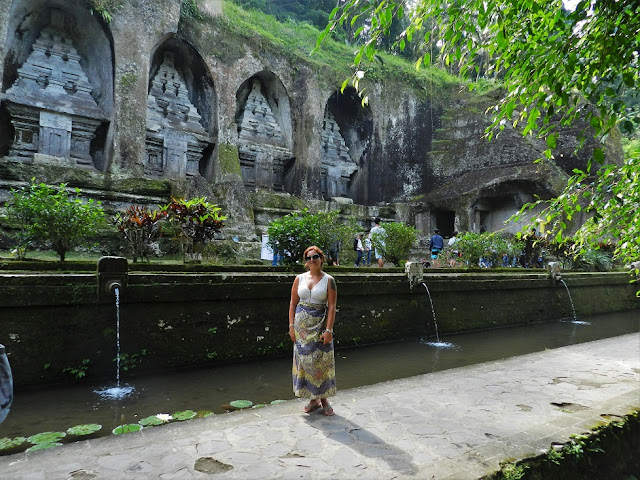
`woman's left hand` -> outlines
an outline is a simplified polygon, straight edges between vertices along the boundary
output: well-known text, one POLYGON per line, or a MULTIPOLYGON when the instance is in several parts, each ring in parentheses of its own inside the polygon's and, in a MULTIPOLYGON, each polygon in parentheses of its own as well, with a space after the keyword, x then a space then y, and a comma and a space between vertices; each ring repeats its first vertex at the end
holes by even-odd
POLYGON ((322 334, 321 339, 324 345, 331 343, 333 340, 333 335, 331 332, 325 331, 322 334))

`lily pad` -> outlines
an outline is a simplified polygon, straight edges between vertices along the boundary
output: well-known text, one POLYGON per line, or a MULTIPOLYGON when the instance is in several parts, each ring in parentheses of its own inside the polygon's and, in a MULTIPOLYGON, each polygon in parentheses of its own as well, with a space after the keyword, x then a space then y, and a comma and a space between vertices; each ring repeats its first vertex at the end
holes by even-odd
POLYGON ((65 432, 44 432, 28 437, 27 440, 28 442, 34 444, 39 444, 52 443, 56 442, 67 435, 65 432))
POLYGON ((162 419, 155 415, 154 415, 141 419, 138 423, 143 426, 155 426, 160 425, 166 423, 166 421, 162 419))
POLYGON ((66 432, 68 435, 81 436, 85 436, 90 435, 102 429, 102 425, 98 424, 84 424, 68 428, 66 432))
POLYGON ((173 415, 174 420, 181 421, 191 419, 195 417, 196 416, 196 412, 191 410, 187 410, 183 411, 175 412, 173 415))
POLYGON ((138 424, 124 424, 126 425, 121 425, 113 429, 112 432, 114 434, 120 434, 139 431, 143 429, 143 426, 138 424))
POLYGON ((252 406, 253 406, 253 402, 252 402, 248 400, 236 400, 231 402, 230 403, 231 406, 237 409, 241 409, 248 408, 252 406))
POLYGON ((45 442, 43 443, 39 443, 34 445, 26 450, 28 452, 32 452, 34 451, 46 449, 62 445, 62 443, 58 442, 45 442))
POLYGON ((271 403, 272 405, 284 403, 287 401, 285 400, 273 400, 271 403))
POLYGON ((250 407, 253 409, 266 407, 268 405, 264 404, 257 404, 250 407))
POLYGON ((25 437, 21 437, 11 438, 6 437, 0 439, 0 452, 18 447, 26 442, 27 439, 25 437))
POLYGON ((201 418, 205 418, 215 414, 214 413, 214 412, 204 410, 206 411, 198 411, 197 413, 197 417, 201 418))

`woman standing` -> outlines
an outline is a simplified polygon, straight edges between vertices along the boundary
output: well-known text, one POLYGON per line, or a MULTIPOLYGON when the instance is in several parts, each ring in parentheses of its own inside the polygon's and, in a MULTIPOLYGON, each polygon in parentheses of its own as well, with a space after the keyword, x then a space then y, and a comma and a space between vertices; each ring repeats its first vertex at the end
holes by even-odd
POLYGON ((294 344, 292 373, 294 394, 298 397, 310 398, 310 402, 304 407, 304 413, 309 413, 319 408, 323 409, 324 416, 335 415, 327 397, 336 395, 335 367, 333 336, 333 327, 335 319, 337 292, 334 278, 323 271, 324 254, 320 248, 312 246, 305 250, 304 255, 305 267, 308 271, 297 276, 293 283, 289 311, 289 334, 294 344))

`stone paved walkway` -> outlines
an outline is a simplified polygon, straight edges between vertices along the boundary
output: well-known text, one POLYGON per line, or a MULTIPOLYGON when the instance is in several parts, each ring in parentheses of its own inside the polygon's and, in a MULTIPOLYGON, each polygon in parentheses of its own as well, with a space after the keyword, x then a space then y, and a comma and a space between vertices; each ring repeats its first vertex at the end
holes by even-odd
POLYGON ((640 332, 608 339, 343 391, 332 401, 337 415, 327 418, 317 411, 309 415, 300 413, 305 401, 293 400, 282 404, 146 429, 141 432, 90 440, 42 451, 0 457, 0 476, 3 480, 36 479, 221 479, 470 479, 476 479, 497 469, 501 460, 521 458, 547 450, 552 442, 566 442, 571 434, 582 433, 612 415, 623 415, 640 407, 640 332))

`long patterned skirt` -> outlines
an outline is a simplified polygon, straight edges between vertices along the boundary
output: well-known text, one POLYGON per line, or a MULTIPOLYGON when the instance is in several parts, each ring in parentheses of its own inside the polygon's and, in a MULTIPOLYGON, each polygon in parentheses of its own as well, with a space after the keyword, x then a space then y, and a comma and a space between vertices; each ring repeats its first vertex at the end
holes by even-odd
POLYGON ((333 341, 325 345, 320 338, 325 327, 327 305, 300 302, 296 308, 294 326, 296 341, 294 345, 292 375, 294 393, 296 397, 315 398, 326 398, 336 394, 335 366, 334 349, 333 341))

